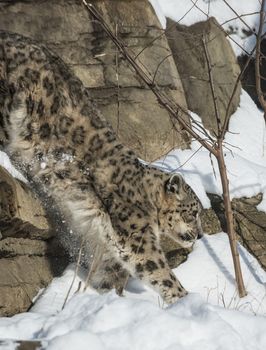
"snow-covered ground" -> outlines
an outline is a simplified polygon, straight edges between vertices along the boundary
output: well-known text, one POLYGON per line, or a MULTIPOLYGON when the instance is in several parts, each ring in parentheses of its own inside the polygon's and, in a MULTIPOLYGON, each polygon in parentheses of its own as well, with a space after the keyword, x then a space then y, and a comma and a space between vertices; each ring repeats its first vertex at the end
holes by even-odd
MULTIPOLYGON (((153 350, 190 350, 194 349, 227 350, 263 350, 266 346, 266 274, 260 267, 257 262, 244 248, 240 249, 241 261, 245 283, 249 294, 244 299, 239 299, 235 290, 232 263, 226 234, 222 233, 212 236, 207 236, 196 243, 194 250, 186 262, 173 271, 191 293, 174 305, 166 307, 153 291, 136 280, 130 280, 124 297, 118 297, 114 291, 101 296, 91 290, 83 291, 83 282, 86 277, 85 271, 79 271, 70 294, 69 300, 62 311, 63 305, 74 275, 74 267, 70 266, 62 277, 55 279, 37 300, 31 312, 20 314, 13 317, 0 319, 0 339, 37 339, 43 341, 44 348, 50 350, 86 350, 126 350, 148 349, 153 350), (79 287, 81 292, 75 293, 79 287)), ((2 346, 2 350, 13 349, 12 342, 7 340, 2 346)))
MULTIPOLYGON (((61 310, 74 277, 75 266, 69 266, 62 277, 53 280, 50 286, 39 294, 31 311, 8 318, 0 318, 0 339, 7 339, 0 346, 1 350, 11 350, 15 349, 12 339, 29 340, 42 340, 44 349, 53 350, 88 350, 123 350, 127 349, 168 350, 193 350, 197 349, 214 350, 266 350, 266 272, 262 270, 257 261, 243 247, 239 246, 243 275, 248 294, 245 298, 239 299, 235 288, 233 266, 227 236, 223 232, 212 236, 205 236, 197 242, 187 261, 173 271, 190 292, 188 296, 170 306, 165 305, 155 292, 134 279, 130 279, 123 297, 118 297, 113 291, 104 295, 99 295, 94 291, 83 287, 86 276, 86 271, 79 269, 65 307, 61 310)), ((240 106, 231 119, 229 128, 231 132, 226 135, 227 146, 226 159, 232 197, 250 196, 263 192, 263 201, 257 208, 266 212, 266 132, 262 113, 257 108, 248 95, 242 90, 240 106)), ((221 194, 221 186, 215 161, 211 162, 209 154, 194 141, 191 150, 175 150, 155 164, 167 171, 180 171, 199 196, 207 209, 210 204, 205 191, 221 194)), ((183 16, 193 4, 188 0, 150 0, 155 7, 163 24, 167 15, 176 20, 183 16)), ((215 15, 221 24, 234 16, 220 0, 212 0, 209 7, 207 0, 194 0, 195 3, 211 15, 215 15)), ((258 12, 260 1, 231 0, 230 4, 240 13, 258 12)), ((180 23, 189 24, 207 18, 194 7, 180 23)), ((0 162, 16 177, 21 177, 12 167, 7 157, 0 151, 0 162)), ((257 21, 254 16, 246 16, 250 26, 257 26, 257 21)), ((250 45, 246 40, 240 44, 250 45)), ((230 22, 237 26, 237 20, 230 22)), ((238 30, 237 37, 241 36, 238 30)))

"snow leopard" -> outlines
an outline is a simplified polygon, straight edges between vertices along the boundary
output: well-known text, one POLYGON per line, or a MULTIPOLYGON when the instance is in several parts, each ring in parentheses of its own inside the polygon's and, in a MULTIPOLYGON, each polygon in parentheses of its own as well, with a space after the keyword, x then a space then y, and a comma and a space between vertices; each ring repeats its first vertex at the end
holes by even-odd
POLYGON ((130 275, 139 279, 156 290, 167 304, 171 304, 188 293, 169 267, 160 244, 161 235, 167 235, 184 247, 191 247, 201 232, 200 214, 202 207, 198 197, 179 173, 170 174, 142 163, 132 150, 121 144, 112 128, 95 105, 89 91, 58 56, 45 46, 19 34, 0 31, 0 110, 1 146, 9 156, 13 163, 25 176, 36 191, 45 194, 54 201, 73 232, 87 242, 96 237, 104 246, 99 265, 101 277, 97 286, 100 290, 111 289, 115 284, 115 280, 130 275))

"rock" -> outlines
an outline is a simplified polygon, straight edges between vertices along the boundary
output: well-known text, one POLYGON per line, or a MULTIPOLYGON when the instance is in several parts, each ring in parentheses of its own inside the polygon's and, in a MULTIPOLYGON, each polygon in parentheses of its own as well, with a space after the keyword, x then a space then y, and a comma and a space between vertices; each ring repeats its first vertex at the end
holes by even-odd
MULTIPOLYGON (((255 65, 255 58, 252 57, 242 77, 241 82, 243 87, 248 93, 259 108, 262 109, 261 105, 259 101, 258 96, 256 89, 255 65)), ((264 95, 266 92, 266 81, 264 78, 266 75, 266 62, 265 58, 266 52, 266 40, 264 37, 261 42, 261 50, 263 59, 261 59, 260 64, 260 72, 261 76, 260 80, 262 92, 264 95)), ((246 63, 249 58, 247 55, 243 54, 242 55, 238 57, 238 62, 240 66, 241 69, 243 69, 246 63)))
POLYGON ((9 237, 26 237, 34 239, 41 238, 49 238, 52 234, 43 208, 39 201, 27 187, 24 183, 11 177, 9 173, 4 168, 0 167, 0 220, 1 234, 2 238, 9 237))
POLYGON ((188 255, 192 250, 192 248, 187 249, 182 247, 177 243, 167 236, 163 236, 161 239, 161 245, 164 252, 169 265, 172 269, 175 268, 187 260, 188 255))
MULTIPOLYGON (((245 198, 233 199, 232 204, 235 222, 234 225, 239 240, 252 255, 256 257, 263 268, 266 269, 266 213, 260 211, 255 207, 262 201, 262 194, 257 194, 259 195, 249 198, 245 198)), ((209 195, 213 208, 220 220, 222 228, 226 233, 226 225, 222 200, 218 195, 209 195)))
MULTIPOLYGON (((203 37, 205 41, 212 68, 213 81, 219 116, 223 124, 226 112, 226 109, 240 71, 236 58, 230 45, 224 33, 218 23, 213 17, 205 22, 200 22, 188 27, 177 23, 169 19, 167 21, 166 35, 174 57, 183 85, 188 106, 190 110, 198 114, 202 119, 204 126, 213 133, 217 131, 217 125, 215 115, 214 105, 209 81, 208 68, 204 50, 203 37)), ((240 98, 241 85, 239 83, 237 89, 230 111, 230 115, 235 111, 239 104, 240 98)))
POLYGON ((207 234, 213 234, 221 232, 222 230, 220 222, 215 212, 212 208, 208 208, 210 209, 203 209, 201 216, 201 220, 203 232, 207 234))
POLYGON ((51 230, 43 208, 38 199, 34 196, 26 185, 20 181, 15 179, 4 169, 0 166, 0 225, 1 229, 0 244, 0 316, 10 316, 16 313, 26 311, 31 305, 33 299, 41 288, 45 287, 51 280, 55 276, 61 274, 67 263, 67 256, 58 243, 53 237, 53 231, 51 230))
POLYGON ((4 349, 10 348, 18 350, 37 350, 43 348, 45 345, 40 341, 32 340, 34 341, 18 340, 0 340, 0 347, 2 347, 4 349))
MULTIPOLYGON (((0 29, 16 32, 30 37, 44 43, 61 57, 91 91, 92 98, 96 100, 105 117, 110 121, 116 131, 121 142, 133 148, 140 157, 148 161, 156 159, 174 147, 185 148, 189 145, 190 139, 185 131, 180 131, 179 126, 171 121, 167 112, 161 107, 151 91, 143 84, 121 56, 117 53, 117 49, 103 31, 101 26, 90 18, 87 10, 81 1, 74 0, 42 1, 29 0, 25 1, 0 1, 0 29)), ((178 73, 167 41, 165 37, 161 35, 162 29, 153 9, 147 0, 136 0, 98 1, 91 1, 103 15, 107 22, 124 42, 133 55, 139 55, 137 59, 144 70, 149 69, 150 73, 161 90, 169 95, 182 106, 186 108, 186 102, 181 81, 178 73), (157 39, 150 45, 155 38, 157 39)))
POLYGON ((237 233, 240 237, 243 244, 258 260, 264 269, 266 269, 266 213, 257 210, 256 206, 260 203, 262 199, 262 195, 260 194, 251 198, 242 198, 238 200, 234 199, 232 202, 236 222, 235 227, 237 233))

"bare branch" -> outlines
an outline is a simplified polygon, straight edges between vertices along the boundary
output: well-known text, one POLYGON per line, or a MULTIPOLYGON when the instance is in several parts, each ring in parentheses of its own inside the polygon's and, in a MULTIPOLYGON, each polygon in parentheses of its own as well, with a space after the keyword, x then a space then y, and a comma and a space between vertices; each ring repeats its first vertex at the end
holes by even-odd
POLYGON ((239 15, 229 3, 225 0, 222 1, 227 5, 227 6, 237 17, 250 31, 252 33, 256 36, 257 36, 253 29, 241 18, 243 17, 239 15))
POLYGON ((156 69, 154 75, 152 82, 154 85, 156 78, 156 76, 158 72, 160 67, 164 62, 165 60, 172 56, 172 53, 163 58, 159 64, 158 64, 156 69))
MULTIPOLYGON (((239 18, 239 19, 245 17, 259 14, 259 11, 255 11, 255 12, 245 14, 237 15, 236 17, 230 18, 231 19, 224 21, 222 24, 221 22, 221 26, 224 26, 226 24, 239 18)), ((253 33, 254 33, 253 29, 252 32, 253 33)))

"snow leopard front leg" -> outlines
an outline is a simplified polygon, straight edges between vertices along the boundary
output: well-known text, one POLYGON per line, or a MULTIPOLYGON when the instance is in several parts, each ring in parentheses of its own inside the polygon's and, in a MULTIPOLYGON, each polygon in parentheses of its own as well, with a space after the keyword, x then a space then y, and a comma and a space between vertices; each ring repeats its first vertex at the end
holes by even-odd
POLYGON ((160 247, 159 239, 150 225, 147 225, 139 231, 133 232, 126 237, 119 235, 116 240, 116 250, 123 267, 128 270, 130 274, 142 280, 144 283, 149 285, 160 294, 164 301, 168 304, 174 303, 180 298, 186 295, 187 292, 172 272, 160 247))
POLYGON ((100 248, 100 257, 99 262, 94 270, 92 271, 89 284, 100 293, 106 292, 114 288, 117 294, 121 296, 126 285, 129 277, 129 273, 124 269, 123 269, 121 264, 114 257, 110 252, 106 245, 102 241, 102 245, 100 248))

